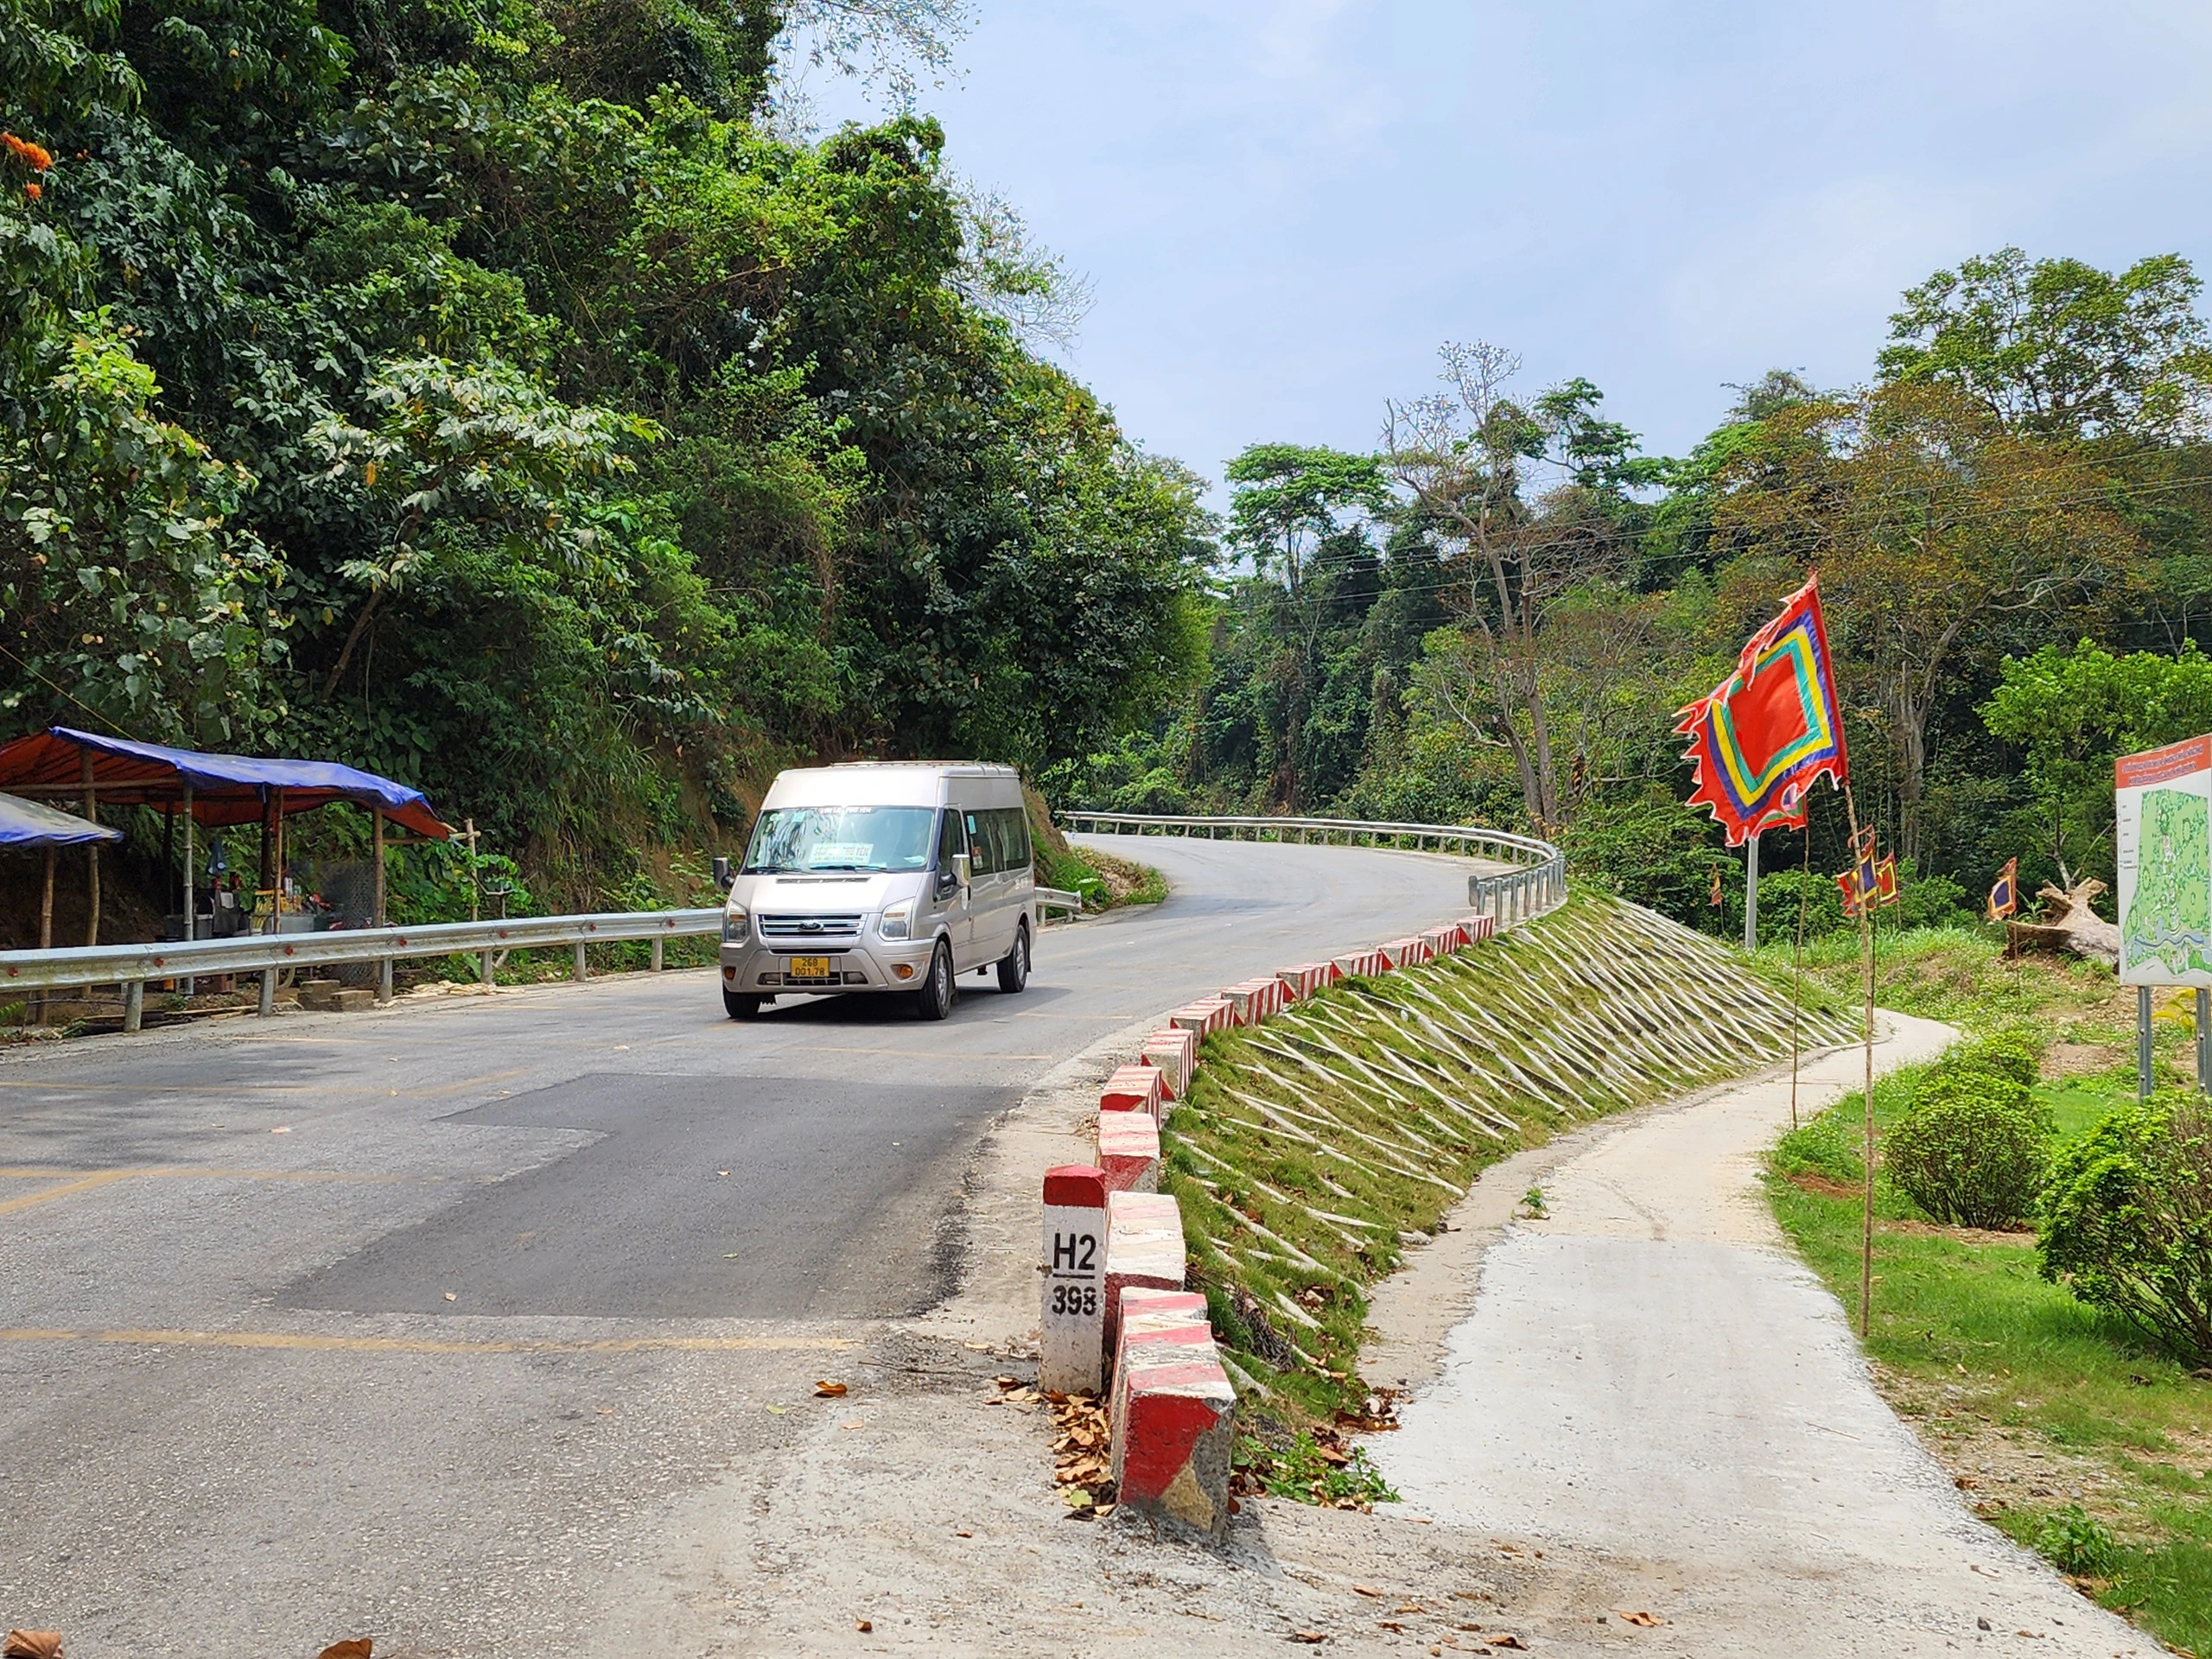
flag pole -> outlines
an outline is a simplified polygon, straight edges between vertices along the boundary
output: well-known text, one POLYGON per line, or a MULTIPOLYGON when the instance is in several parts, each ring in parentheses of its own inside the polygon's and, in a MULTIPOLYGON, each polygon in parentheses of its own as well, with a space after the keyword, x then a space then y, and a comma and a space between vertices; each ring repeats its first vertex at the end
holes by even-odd
POLYGON ((1808 790, 1804 837, 1803 869, 1801 880, 1801 903, 1793 957, 1791 1022, 1792 1043, 1792 1067, 1790 1103, 1791 1129, 1799 1128, 1798 1097, 1801 1052, 1800 1013, 1802 1000, 1802 960, 1810 886, 1811 851, 1810 814, 1808 790))
POLYGON ((1755 951, 1758 944, 1757 933, 1758 901, 1760 869, 1760 831, 1755 827, 1746 839, 1746 886, 1744 949, 1747 951, 1755 951))
MULTIPOLYGON (((1861 892, 1858 902, 1865 983, 1861 1036, 1864 1052, 1862 1239, 1859 1332, 1863 1341, 1870 1335, 1875 1155, 1873 1090, 1873 1017, 1875 996, 1875 964, 1871 917, 1873 894, 1861 892)), ((1844 791, 1850 830, 1853 887, 1859 887, 1859 869, 1862 857, 1854 795, 1847 783, 1844 791)))

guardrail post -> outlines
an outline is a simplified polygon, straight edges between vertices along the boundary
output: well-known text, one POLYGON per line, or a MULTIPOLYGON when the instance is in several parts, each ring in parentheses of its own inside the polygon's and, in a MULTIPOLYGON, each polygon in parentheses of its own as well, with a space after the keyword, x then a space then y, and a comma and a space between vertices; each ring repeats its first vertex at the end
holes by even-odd
POLYGON ((664 939, 657 936, 651 941, 651 972, 658 973, 664 970, 664 939))
POLYGON ((385 957, 378 961, 377 999, 380 1003, 388 1003, 394 999, 395 962, 393 958, 385 957))
POLYGON ((493 952, 486 950, 480 957, 480 982, 488 987, 493 983, 493 952))
POLYGON ((279 970, 273 967, 263 969, 261 979, 257 1014, 264 1016, 273 1015, 275 1006, 275 995, 279 970))
POLYGON ((142 1028, 143 1003, 144 981, 134 980, 124 984, 124 1029, 126 1033, 138 1033, 142 1028))
POLYGON ((587 979, 588 973, 586 944, 581 940, 575 943, 573 976, 575 981, 581 982, 587 979))

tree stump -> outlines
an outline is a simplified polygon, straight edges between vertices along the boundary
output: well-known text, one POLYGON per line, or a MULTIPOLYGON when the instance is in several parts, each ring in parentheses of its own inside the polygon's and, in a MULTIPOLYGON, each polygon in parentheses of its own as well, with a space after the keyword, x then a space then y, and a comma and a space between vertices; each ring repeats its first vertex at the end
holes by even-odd
POLYGON ((2101 961, 2118 969, 2120 933, 2117 925, 2096 915, 2091 899, 2107 888, 2100 880, 2083 880, 2069 892, 2046 882, 2037 895, 2044 906, 2042 917, 2036 921, 2013 920, 2008 924, 2007 956, 2018 956, 2031 951, 2060 952, 2101 961))

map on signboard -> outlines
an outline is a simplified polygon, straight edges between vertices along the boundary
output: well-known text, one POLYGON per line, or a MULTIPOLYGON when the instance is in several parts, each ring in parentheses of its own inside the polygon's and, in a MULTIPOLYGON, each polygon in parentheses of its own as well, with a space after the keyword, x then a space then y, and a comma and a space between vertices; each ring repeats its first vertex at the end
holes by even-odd
POLYGON ((2212 985, 2212 738, 2202 738, 2120 760, 2115 769, 2121 980, 2127 983, 2212 985))
POLYGON ((2203 795, 2171 789, 2147 789, 2142 794, 2139 861, 2133 895, 2122 919, 2123 951, 2129 964, 2161 961, 2174 976, 2212 968, 2207 951, 2212 945, 2212 805, 2203 795))

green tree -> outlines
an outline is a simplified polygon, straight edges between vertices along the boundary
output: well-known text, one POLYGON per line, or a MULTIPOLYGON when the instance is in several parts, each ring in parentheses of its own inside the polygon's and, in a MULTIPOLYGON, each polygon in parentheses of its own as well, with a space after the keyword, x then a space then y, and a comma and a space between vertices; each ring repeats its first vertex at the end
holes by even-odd
POLYGON ((2109 872, 2113 852, 2113 761, 2118 755, 2158 746, 2212 729, 2212 662, 2190 642, 2171 657, 2148 652, 2117 654, 2084 639, 2068 651, 2049 645, 2025 658, 2005 658, 1999 683, 1980 709, 1988 731, 2024 753, 2024 773, 2050 857, 2063 884, 2070 888, 2092 861, 2109 872))
POLYGON ((1937 273, 1904 294, 1904 308, 1891 317, 1891 339, 1878 359, 1883 379, 1905 385, 1948 385, 1965 393, 2011 428, 2037 437, 2061 441, 2113 435, 2164 436, 2183 431, 2202 416, 2212 382, 2212 337, 2193 308, 2202 284, 2186 259, 2176 254, 2150 256, 2116 275, 2071 258, 2030 260, 2019 248, 2007 247, 1937 273))

